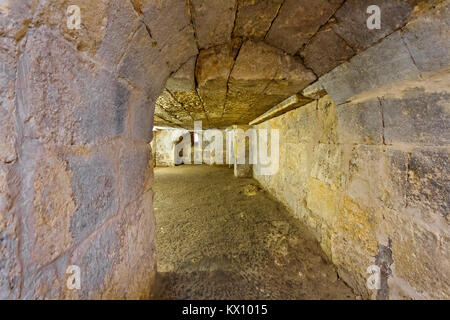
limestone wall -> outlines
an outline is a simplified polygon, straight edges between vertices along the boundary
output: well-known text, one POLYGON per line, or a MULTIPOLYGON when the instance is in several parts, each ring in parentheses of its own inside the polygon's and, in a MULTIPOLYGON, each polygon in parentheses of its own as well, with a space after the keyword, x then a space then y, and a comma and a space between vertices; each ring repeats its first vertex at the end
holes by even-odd
POLYGON ((450 292, 449 238, 450 174, 448 163, 450 147, 450 91, 448 86, 450 65, 448 35, 449 7, 443 5, 424 14, 384 40, 321 78, 319 82, 329 94, 309 104, 261 124, 257 128, 280 128, 280 170, 273 176, 254 176, 314 232, 331 261, 337 266, 340 276, 364 297, 380 298, 429 298, 448 299, 450 292), (367 269, 371 264, 381 267, 381 290, 370 290, 366 287, 367 269))

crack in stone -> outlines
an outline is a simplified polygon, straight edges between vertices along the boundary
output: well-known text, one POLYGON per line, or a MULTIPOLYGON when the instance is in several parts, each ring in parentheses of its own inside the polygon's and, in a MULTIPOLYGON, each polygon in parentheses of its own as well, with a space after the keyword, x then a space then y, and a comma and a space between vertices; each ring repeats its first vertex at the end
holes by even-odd
POLYGON ((402 42, 406 48, 411 59, 414 65, 417 69, 419 73, 419 78, 423 80, 423 78, 422 73, 418 67, 414 58, 411 52, 409 47, 404 38, 402 34, 401 36, 402 42))
POLYGON ((210 120, 208 116, 207 110, 206 110, 204 102, 200 95, 198 91, 198 86, 197 71, 196 73, 200 52, 199 50, 199 55, 198 53, 195 60, 194 69, 194 79, 195 91, 202 105, 202 109, 206 117, 209 126, 210 124, 211 126, 210 120))
POLYGON ((281 10, 281 9, 285 3, 286 0, 284 0, 279 6, 276 12, 275 16, 272 20, 268 29, 263 39, 266 40, 269 33, 275 21, 278 17, 281 10))
POLYGON ((235 37, 235 33, 237 25, 237 18, 239 10, 239 1, 237 0, 235 0, 235 13, 233 26, 231 34, 231 38, 235 37))
POLYGON ((166 90, 175 102, 176 102, 184 109, 186 113, 188 113, 190 117, 191 117, 194 122, 195 120, 193 116, 192 116, 191 112, 188 111, 183 103, 182 103, 177 99, 175 97, 172 92, 168 89, 166 87, 166 90))
POLYGON ((381 98, 378 98, 378 100, 380 108, 381 113, 382 127, 382 144, 385 145, 386 145, 385 138, 385 128, 384 111, 383 106, 381 98))
POLYGON ((192 13, 191 7, 191 3, 190 0, 186 0, 186 5, 188 13, 190 20, 190 22, 194 31, 194 36, 197 48, 197 49, 200 53, 199 42, 198 35, 195 26, 194 19, 192 13))

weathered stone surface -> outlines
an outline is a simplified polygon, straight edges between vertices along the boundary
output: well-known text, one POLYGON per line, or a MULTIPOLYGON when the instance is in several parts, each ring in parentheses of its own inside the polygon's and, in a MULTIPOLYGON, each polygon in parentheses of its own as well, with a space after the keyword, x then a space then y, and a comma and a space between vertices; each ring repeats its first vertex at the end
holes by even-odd
POLYGON ((155 162, 156 166, 175 166, 175 144, 183 134, 185 130, 179 129, 173 129, 171 130, 161 130, 155 131, 153 142, 155 151, 155 162))
POLYGON ((5 38, 0 38, 0 138, 0 162, 10 163, 16 159, 17 157, 14 145, 15 141, 14 132, 15 134, 15 123, 14 119, 15 101, 14 97, 15 79, 17 69, 16 64, 16 52, 15 43, 13 40, 5 38))
POLYGON ((136 143, 133 145, 124 145, 121 151, 121 155, 119 168, 121 176, 121 181, 120 185, 121 187, 120 194, 122 194, 121 203, 122 208, 126 208, 131 202, 136 200, 141 195, 149 191, 151 187, 152 172, 150 167, 151 159, 151 153, 150 146, 146 143, 136 143))
POLYGON ((312 36, 318 31, 321 26, 325 24, 338 8, 344 0, 317 0, 312 2, 305 0, 285 0, 280 10, 278 15, 268 33, 266 39, 268 43, 285 51, 290 54, 294 54, 307 43, 312 36))
POLYGON ((136 13, 133 9, 131 2, 129 1, 114 0, 108 2, 107 16, 108 18, 105 28, 105 34, 101 43, 96 53, 96 57, 102 61, 104 65, 114 68, 119 62, 127 48, 132 36, 140 26, 141 24, 136 13))
POLYGON ((387 146, 383 144, 383 120, 379 99, 371 100, 358 104, 347 104, 335 106, 329 97, 325 96, 319 100, 257 125, 261 129, 280 129, 280 167, 277 173, 271 176, 260 176, 255 165, 253 169, 255 178, 303 221, 314 234, 324 251, 337 267, 339 276, 363 298, 383 299, 390 298, 443 298, 447 290, 448 240, 448 172, 444 166, 448 159, 448 151, 441 147, 424 147, 421 141, 417 142, 421 147, 407 148, 403 142, 387 146), (383 268, 382 290, 369 290, 366 286, 368 267, 375 264, 383 268), (418 274, 433 271, 423 279, 418 274), (410 263, 415 266, 408 270, 410 263))
POLYGON ((185 63, 176 72, 171 75, 166 84, 166 88, 173 93, 184 92, 189 92, 194 91, 196 87, 195 80, 195 70, 197 57, 192 57, 185 63))
POLYGON ((374 263, 374 258, 378 251, 378 242, 376 236, 376 227, 379 222, 379 216, 372 210, 368 209, 354 201, 349 197, 345 195, 338 208, 340 214, 338 215, 335 227, 335 233, 332 234, 331 247, 333 262, 337 265, 340 276, 363 297, 367 298, 369 294, 368 290, 365 286, 367 268, 374 263))
POLYGON ((329 185, 311 177, 308 182, 308 191, 306 200, 307 206, 313 213, 317 215, 327 223, 333 225, 336 215, 336 209, 339 198, 338 191, 331 189, 329 185))
POLYGON ((411 155, 408 165, 408 179, 406 197, 408 207, 413 207, 418 208, 424 213, 424 217, 427 217, 429 212, 432 215, 440 215, 446 219, 448 224, 448 215, 450 211, 450 172, 448 167, 449 157, 449 152, 446 150, 425 150, 414 150, 411 155))
POLYGON ((309 176, 319 181, 328 185, 328 188, 335 190, 339 189, 343 183, 342 171, 341 169, 343 161, 342 149, 337 144, 328 144, 320 143, 314 146, 310 158, 311 162, 309 176))
POLYGON ((379 145, 354 145, 348 155, 348 161, 346 165, 348 169, 344 167, 345 185, 345 191, 346 195, 358 204, 364 207, 364 208, 373 210, 381 205, 381 200, 384 192, 383 183, 385 178, 383 175, 383 148, 379 145), (377 174, 372 174, 375 170, 377 174))
MULTIPOLYGON (((101 0, 93 2, 88 0, 77 0, 69 4, 64 0, 44 0, 37 1, 36 8, 35 17, 32 24, 39 26, 44 24, 49 28, 58 30, 61 35, 67 40, 71 42, 78 51, 85 52, 91 56, 95 56, 104 38, 107 24, 109 19, 108 14, 109 12, 108 7, 109 1, 105 0, 101 0), (80 9, 81 19, 80 29, 69 29, 67 23, 68 17, 67 10, 69 5, 77 5, 80 9)), ((114 5, 117 5, 118 0, 113 0, 114 5)))
POLYGON ((402 211, 406 206, 406 189, 408 177, 408 168, 409 154, 404 151, 398 150, 393 147, 386 148, 384 163, 384 177, 382 180, 381 205, 387 208, 402 211))
POLYGON ((0 299, 15 299, 19 297, 20 292, 21 270, 20 259, 18 255, 19 243, 19 239, 18 218, 9 211, 11 203, 11 197, 7 177, 10 170, 8 166, 0 164, 0 272, 0 299))
POLYGON ((426 72, 441 71, 450 67, 450 45, 448 40, 450 37, 450 5, 448 1, 443 1, 428 9, 428 11, 407 25, 403 38, 417 66, 421 72, 426 72))
POLYGON ((182 104, 178 101, 177 101, 172 93, 166 89, 165 89, 159 97, 156 102, 157 108, 162 108, 166 112, 173 118, 181 122, 191 126, 193 125, 193 119, 190 114, 182 104))
POLYGON ((33 31, 27 44, 26 51, 19 60, 17 88, 20 93, 17 98, 18 118, 25 135, 58 144, 80 144, 119 135, 124 132, 125 122, 128 106, 128 89, 114 79, 109 72, 102 70, 97 70, 92 64, 78 56, 68 44, 54 37, 45 26, 33 31), (39 53, 34 49, 40 48, 39 53))
POLYGON ((449 243, 448 226, 444 226, 446 231, 436 231, 436 229, 413 220, 411 216, 407 216, 393 212, 386 212, 383 221, 383 225, 392 239, 392 254, 394 262, 392 267, 393 271, 393 278, 388 282, 391 289, 391 297, 397 299, 448 299, 450 290, 449 285, 450 276, 449 271, 449 254, 448 247, 449 243))
POLYGON ((65 269, 63 269, 65 265, 66 257, 64 256, 57 259, 54 263, 44 267, 37 271, 34 266, 27 267, 26 274, 23 280, 22 289, 22 294, 20 298, 24 300, 43 300, 68 299, 74 298, 69 292, 65 291, 66 282, 64 280, 65 269))
POLYGON ((0 8, 0 37, 6 37, 15 39, 20 40, 26 34, 29 25, 31 21, 31 17, 33 12, 32 4, 33 0, 26 0, 22 1, 2 1, 0 8))
POLYGON ((331 27, 327 27, 316 33, 306 46, 302 49, 301 54, 304 59, 305 65, 313 70, 317 76, 322 76, 336 67, 350 59, 355 53, 339 35, 335 33, 331 27))
MULTIPOLYGON (((209 123, 208 121, 208 117, 205 111, 204 104, 200 97, 196 87, 195 70, 197 61, 197 57, 192 57, 176 72, 168 79, 166 86, 166 90, 170 92, 173 98, 180 103, 195 121, 202 121, 204 126, 207 127, 209 123)), ((193 123, 187 123, 190 128, 193 123)), ((200 55, 199 60, 200 62, 200 55)))
POLYGON ((145 25, 141 25, 141 26, 134 36, 127 52, 124 56, 119 66, 119 76, 126 78, 136 86, 140 88, 151 98, 156 100, 162 91, 169 75, 169 70, 164 57, 160 52, 153 44, 153 40, 147 30, 145 25))
POLYGON ((221 118, 223 114, 228 88, 228 82, 231 71, 235 63, 235 58, 240 45, 239 43, 217 46, 206 50, 202 50, 199 55, 196 68, 196 77, 198 84, 198 92, 204 104, 208 116, 213 122, 217 119, 221 118))
POLYGON ((295 110, 296 116, 294 121, 297 123, 295 130, 297 131, 292 132, 293 136, 292 139, 298 138, 299 142, 314 143, 319 143, 320 138, 321 134, 320 130, 321 128, 316 112, 317 112, 317 102, 313 102, 300 108, 295 110), (300 122, 299 119, 303 119, 300 122))
POLYGON ((81 289, 76 292, 79 299, 93 299, 100 298, 106 290, 106 283, 111 280, 115 266, 120 260, 119 251, 119 223, 116 219, 115 224, 108 223, 100 229, 96 236, 88 239, 77 248, 70 257, 70 264, 79 266, 81 274, 81 289))
POLYGON ((413 89, 406 93, 404 97, 400 99, 382 99, 381 103, 383 111, 385 139, 387 144, 395 144, 404 143, 428 145, 448 145, 450 142, 450 93, 439 93, 427 94, 419 89, 413 89))
POLYGON ((244 155, 249 154, 250 146, 250 139, 252 138, 246 139, 246 131, 251 127, 247 126, 238 126, 236 125, 232 127, 236 131, 233 136, 234 140, 233 141, 234 150, 233 154, 234 158, 234 166, 233 164, 234 172, 234 176, 239 178, 248 177, 252 175, 252 165, 250 162, 249 158, 244 155))
POLYGON ((248 0, 238 0, 237 14, 233 36, 261 40, 265 37, 283 2, 283 0, 264 0, 260 1, 248 0))
POLYGON ((333 25, 333 30, 357 51, 362 51, 406 24, 409 19, 414 7, 414 3, 419 1, 397 0, 347 0, 340 9, 336 12, 337 24, 333 25), (368 30, 367 26, 367 21, 369 14, 365 12, 370 5, 376 5, 380 7, 381 11, 381 29, 368 30))
POLYGON ((148 299, 154 282, 156 271, 156 255, 155 242, 148 239, 155 239, 155 219, 153 213, 153 193, 150 191, 143 194, 127 208, 123 215, 123 222, 121 228, 122 232, 120 252, 121 262, 114 277, 114 281, 110 285, 108 292, 108 298, 114 298, 118 292, 117 288, 124 288, 120 290, 123 294, 123 299, 148 299), (121 277, 121 273, 129 273, 129 277, 126 280, 121 277), (140 263, 135 263, 135 261, 140 261, 140 263))
POLYGON ((33 225, 34 235, 33 248, 31 249, 32 255, 32 261, 28 262, 40 265, 47 264, 56 258, 69 248, 72 243, 72 238, 70 230, 71 224, 71 219, 74 215, 76 208, 73 198, 71 183, 72 174, 64 162, 53 155, 49 154, 42 154, 39 163, 34 174, 34 192, 33 207, 34 207, 32 220, 28 222, 30 226, 33 225))
MULTIPOLYGON (((140 6, 135 4, 137 11, 143 13, 144 21, 153 40, 152 45, 160 50, 162 55, 165 59, 168 66, 171 71, 175 71, 192 56, 196 55, 198 51, 194 35, 194 31, 185 1, 173 0, 167 1, 146 1, 140 6), (183 48, 181 51, 179 48, 183 48)), ((135 1, 137 4, 139 1, 135 1)))
POLYGON ((155 102, 144 94, 139 91, 133 93, 131 99, 133 107, 132 123, 133 138, 136 140, 148 142, 152 141, 153 117, 155 106, 155 102))
POLYGON ((337 104, 341 104, 350 100, 353 96, 378 87, 385 86, 400 81, 420 78, 420 73, 413 61, 408 50, 402 40, 400 32, 396 32, 383 40, 381 43, 374 46, 354 57, 348 62, 344 63, 319 79, 322 85, 337 104))
POLYGON ((383 144, 383 119, 380 101, 376 99, 357 104, 344 104, 337 107, 338 119, 338 132, 339 142, 343 144, 383 144))
POLYGON ((191 13, 193 20, 199 47, 201 49, 207 48, 226 43, 230 41, 235 19, 236 11, 236 0, 191 0, 190 3, 191 9, 191 13))
POLYGON ((315 82, 304 89, 302 91, 302 95, 308 98, 310 98, 316 100, 320 99, 321 98, 327 94, 326 90, 324 88, 320 82, 321 81, 317 81, 315 82))
POLYGON ((116 195, 118 191, 117 181, 118 179, 116 165, 112 159, 114 159, 113 152, 118 152, 117 147, 109 146, 108 151, 104 147, 100 150, 84 150, 76 154, 68 155, 68 167, 72 173, 71 185, 74 199, 77 208, 70 221, 70 231, 75 241, 78 242, 83 239, 104 223, 107 219, 118 212, 118 199, 116 195))
POLYGON ((226 112, 232 114, 244 114, 241 118, 242 121, 246 120, 247 123, 293 94, 298 92, 315 80, 314 74, 303 66, 300 60, 292 56, 286 55, 280 50, 260 42, 246 41, 242 47, 230 76, 229 89, 229 98, 226 103, 225 108, 226 112))
POLYGON ((328 96, 325 96, 317 101, 317 117, 319 122, 320 128, 322 134, 320 135, 319 142, 323 144, 334 144, 338 142, 338 124, 339 120, 337 120, 337 108, 332 99, 328 96))

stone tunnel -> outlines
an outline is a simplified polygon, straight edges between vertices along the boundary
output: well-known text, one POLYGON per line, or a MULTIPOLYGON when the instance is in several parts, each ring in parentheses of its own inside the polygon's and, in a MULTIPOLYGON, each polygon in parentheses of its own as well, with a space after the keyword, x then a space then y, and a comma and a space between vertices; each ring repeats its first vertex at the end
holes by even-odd
POLYGON ((228 272, 211 280, 218 289, 232 283, 250 298, 450 299, 449 225, 450 195, 450 1, 441 0, 0 0, 0 299, 146 299, 163 296, 171 282, 183 282, 185 286, 168 298, 216 298, 214 290, 190 295, 194 286, 202 286, 203 272, 212 266, 228 272), (174 166, 173 132, 195 133, 195 123, 224 133, 232 129, 278 130, 279 163, 276 172, 261 175, 260 164, 233 163, 220 166, 209 163, 174 166), (238 262, 253 272, 260 264, 274 288, 249 271, 240 277, 238 262), (76 265, 82 277, 79 288, 70 288, 68 268, 76 265), (181 276, 173 259, 176 241, 183 243, 181 276), (196 208, 185 218, 195 195, 213 210, 196 208), (377 288, 368 285, 372 267, 380 272, 377 288), (323 294, 308 288, 334 288, 341 295, 323 294), (370 19, 378 13, 381 25, 370 28, 370 19), (213 234, 220 255, 207 245, 213 234), (296 267, 306 260, 318 258, 309 268, 296 267), (176 275, 164 282, 162 271, 176 275), (202 231, 187 228, 197 223, 202 231), (295 294, 305 283, 311 286, 295 294))

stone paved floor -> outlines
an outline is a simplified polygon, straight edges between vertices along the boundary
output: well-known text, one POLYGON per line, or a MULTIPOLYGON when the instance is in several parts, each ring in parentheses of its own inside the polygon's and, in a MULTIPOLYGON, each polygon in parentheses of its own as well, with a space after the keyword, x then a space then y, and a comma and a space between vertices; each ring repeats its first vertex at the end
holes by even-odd
POLYGON ((225 167, 197 166, 192 165, 169 168, 155 168, 155 199, 154 203, 157 226, 157 234, 156 243, 158 260, 158 273, 153 298, 158 299, 352 299, 356 296, 338 277, 334 267, 328 262, 320 247, 311 234, 273 198, 261 189, 255 180, 234 178, 232 170, 225 167))

